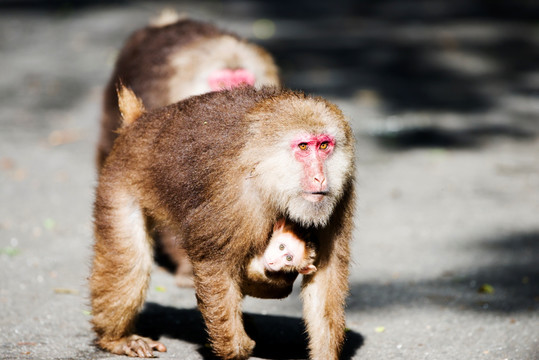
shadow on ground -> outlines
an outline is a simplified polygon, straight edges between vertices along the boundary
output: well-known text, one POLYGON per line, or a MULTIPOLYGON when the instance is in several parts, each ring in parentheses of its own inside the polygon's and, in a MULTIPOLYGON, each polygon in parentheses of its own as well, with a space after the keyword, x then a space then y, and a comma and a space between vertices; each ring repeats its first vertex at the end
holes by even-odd
MULTIPOLYGON (((248 313, 243 315, 246 332, 256 343, 253 356, 268 359, 308 359, 307 346, 307 339, 302 319, 295 317, 264 315, 248 313)), ((138 320, 136 333, 156 339, 166 336, 199 345, 198 350, 205 360, 216 359, 212 354, 201 315, 197 309, 180 309, 161 305, 154 303, 147 303, 138 320)), ((351 359, 363 343, 363 338, 360 334, 353 331, 348 331, 341 358, 343 360, 351 359)))
POLYGON ((416 306, 431 305, 482 312, 491 311, 506 313, 533 311, 539 310, 539 241, 539 232, 519 233, 482 242, 479 246, 494 260, 491 264, 473 269, 448 271, 439 278, 416 282, 406 282, 397 280, 387 283, 366 283, 352 284, 348 310, 353 311, 365 311, 376 308, 403 305, 412 305, 416 306))
POLYGON ((485 89, 498 86, 523 94, 535 94, 539 90, 536 84, 521 81, 523 75, 535 71, 539 56, 539 47, 520 25, 524 24, 529 10, 522 1, 514 5, 513 12, 499 8, 499 2, 472 1, 422 1, 404 4, 397 1, 387 0, 373 3, 344 1, 340 11, 319 5, 305 8, 311 16, 297 13, 288 7, 270 8, 260 13, 270 17, 300 19, 292 31, 298 36, 278 36, 263 43, 277 59, 283 70, 285 82, 288 86, 324 95, 346 97, 354 96, 358 90, 370 89, 376 92, 385 102, 389 112, 412 110, 449 110, 465 113, 485 111, 495 103, 497 97, 485 89), (504 27, 504 31, 496 30, 496 24, 504 27))
POLYGON ((530 141, 535 139, 537 132, 523 129, 518 126, 510 125, 483 125, 473 126, 463 129, 445 129, 435 126, 410 127, 397 131, 386 131, 374 134, 373 137, 379 146, 385 150, 394 151, 401 151, 425 148, 436 148, 458 150, 477 148, 482 146, 489 141, 495 139, 507 139, 517 141, 530 141))
MULTIPOLYGON (((369 311, 379 308, 395 306, 432 306, 452 308, 461 311, 473 311, 486 314, 493 312, 503 313, 530 312, 539 310, 539 231, 534 232, 516 233, 477 242, 470 242, 470 249, 462 249, 477 252, 477 248, 492 260, 490 264, 469 269, 448 271, 438 278, 415 282, 397 280, 386 283, 361 283, 351 284, 351 293, 346 311, 357 312, 369 311)), ((264 315, 248 313, 244 317, 246 332, 258 343, 253 356, 270 359, 307 358, 307 341, 302 320, 296 317, 264 315)), ((149 303, 141 314, 138 325, 140 334, 154 338, 165 336, 199 345, 199 352, 207 359, 214 359, 209 348, 202 318, 197 309, 180 309, 149 303)), ((341 359, 350 359, 363 344, 364 340, 361 334, 349 331, 341 359)))

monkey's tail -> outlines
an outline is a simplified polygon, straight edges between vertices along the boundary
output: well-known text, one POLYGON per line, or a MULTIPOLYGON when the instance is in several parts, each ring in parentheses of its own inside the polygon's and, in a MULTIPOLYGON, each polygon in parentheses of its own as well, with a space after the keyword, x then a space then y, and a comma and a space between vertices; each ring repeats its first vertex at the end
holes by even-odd
POLYGON ((119 109, 122 117, 122 128, 130 125, 144 113, 145 109, 141 99, 137 98, 133 91, 129 88, 120 83, 117 88, 118 100, 119 109))

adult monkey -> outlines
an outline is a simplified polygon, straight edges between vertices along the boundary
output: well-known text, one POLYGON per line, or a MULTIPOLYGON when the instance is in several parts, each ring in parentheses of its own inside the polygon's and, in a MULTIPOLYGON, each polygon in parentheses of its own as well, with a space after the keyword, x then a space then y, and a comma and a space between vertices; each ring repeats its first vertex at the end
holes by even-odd
MULTIPOLYGON (((303 278, 302 295, 311 359, 338 360, 344 337, 344 304, 348 289, 349 244, 351 239, 354 205, 354 139, 349 125, 338 108, 327 101, 287 90, 241 88, 196 96, 146 114, 132 93, 122 89, 120 96, 125 124, 99 176, 94 209, 96 242, 90 285, 94 328, 99 346, 114 353, 150 358, 153 350, 167 351, 162 343, 133 334, 135 319, 143 304, 152 266, 152 241, 148 239, 147 216, 164 224, 184 239, 184 247, 193 264, 197 300, 215 353, 223 359, 247 359, 255 344, 246 334, 242 324, 241 301, 245 295, 268 297, 272 295, 264 285, 244 287, 246 267, 253 258, 264 253, 275 222, 283 217, 306 228, 318 244, 314 265, 317 270, 303 278)), ((273 294, 276 298, 288 295, 277 288, 273 294)))
MULTIPOLYGON (((104 93, 103 109, 97 153, 97 166, 100 170, 114 143, 121 121, 116 90, 120 83, 132 89, 143 102, 145 107, 149 110, 170 104, 190 96, 237 86, 243 84, 259 87, 263 85, 280 85, 278 70, 270 54, 260 47, 244 40, 234 34, 223 31, 210 24, 190 19, 172 12, 163 12, 160 17, 148 26, 134 32, 125 43, 117 59, 114 70, 104 93)), ((192 286, 192 273, 191 266, 181 245, 182 240, 162 226, 151 235, 176 267, 175 271, 176 283, 180 286, 192 286)))
POLYGON ((120 82, 134 91, 148 110, 167 105, 192 96, 245 84, 254 86, 258 88, 264 85, 280 85, 278 70, 270 54, 260 47, 244 40, 234 34, 220 30, 211 24, 193 20, 175 13, 163 13, 160 18, 133 33, 126 42, 117 58, 114 70, 104 93, 103 112, 101 122, 101 131, 98 144, 97 164, 100 169, 117 136, 116 131, 121 125, 121 118, 118 108, 116 89, 120 82))

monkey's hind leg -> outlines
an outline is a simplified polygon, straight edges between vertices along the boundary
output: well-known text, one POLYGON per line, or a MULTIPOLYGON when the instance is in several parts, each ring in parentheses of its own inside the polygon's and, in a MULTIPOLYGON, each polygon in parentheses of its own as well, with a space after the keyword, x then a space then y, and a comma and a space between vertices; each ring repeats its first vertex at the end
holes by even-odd
POLYGON ((152 245, 146 231, 145 218, 136 200, 125 192, 109 183, 102 181, 98 187, 94 211, 95 223, 95 252, 90 280, 90 288, 93 319, 92 320, 93 327, 98 337, 97 343, 100 347, 113 353, 137 357, 153 357, 152 350, 166 351, 166 347, 161 343, 133 334, 135 320, 143 305, 150 278, 152 263, 152 245))
POLYGON ((185 249, 183 248, 182 239, 169 228, 164 227, 157 230, 153 233, 153 237, 160 246, 161 244, 162 252, 168 256, 174 265, 176 265, 175 276, 176 283, 178 287, 193 288, 194 286, 192 265, 185 249))
POLYGON ((255 342, 247 335, 244 329, 241 309, 242 295, 236 282, 227 271, 223 269, 222 264, 205 262, 194 262, 193 265, 197 300, 199 309, 204 319, 213 349, 216 355, 223 360, 247 360, 255 347, 255 342))

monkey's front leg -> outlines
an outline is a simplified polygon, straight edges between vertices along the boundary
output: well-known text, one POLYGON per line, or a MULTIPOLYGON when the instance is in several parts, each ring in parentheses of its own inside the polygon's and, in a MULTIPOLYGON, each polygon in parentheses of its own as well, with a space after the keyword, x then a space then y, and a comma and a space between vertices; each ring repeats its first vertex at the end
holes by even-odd
POLYGON ((166 347, 161 343, 133 334, 135 319, 142 307, 149 281, 153 258, 151 244, 146 232, 145 220, 137 202, 126 193, 108 184, 101 183, 98 187, 94 212, 95 222, 95 252, 90 282, 93 327, 97 335, 97 343, 100 347, 113 353, 137 357, 153 357, 152 350, 166 351, 166 347))
POLYGON ((305 321, 309 337, 310 360, 338 360, 344 339, 345 321, 345 314, 344 310, 345 300, 348 290, 348 286, 346 277, 347 271, 347 266, 343 264, 338 265, 334 262, 319 270, 313 275, 304 277, 302 293, 305 321))
POLYGON ((205 322, 214 352, 223 359, 230 360, 248 359, 256 343, 249 338, 244 329, 241 309, 242 295, 237 281, 233 278, 224 264, 194 262, 193 264, 198 305, 205 322))

